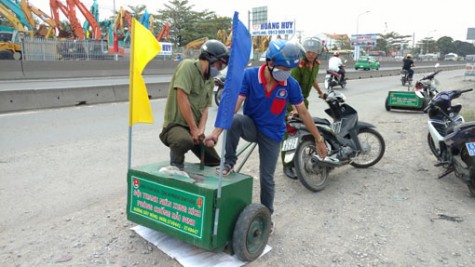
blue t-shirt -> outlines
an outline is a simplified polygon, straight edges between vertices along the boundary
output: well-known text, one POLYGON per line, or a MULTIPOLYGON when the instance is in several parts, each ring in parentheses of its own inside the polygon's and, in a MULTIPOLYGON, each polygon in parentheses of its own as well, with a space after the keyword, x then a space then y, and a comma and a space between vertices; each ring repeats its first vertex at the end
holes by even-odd
POLYGON ((293 105, 300 104, 303 100, 302 92, 298 83, 294 78, 290 77, 285 82, 279 82, 270 92, 266 92, 265 88, 266 82, 264 76, 264 70, 267 66, 265 64, 259 67, 247 68, 244 73, 243 83, 240 91, 240 95, 246 97, 243 108, 243 113, 253 119, 257 129, 265 135, 273 140, 280 142, 282 141, 286 130, 285 121, 286 107, 287 101, 293 105))

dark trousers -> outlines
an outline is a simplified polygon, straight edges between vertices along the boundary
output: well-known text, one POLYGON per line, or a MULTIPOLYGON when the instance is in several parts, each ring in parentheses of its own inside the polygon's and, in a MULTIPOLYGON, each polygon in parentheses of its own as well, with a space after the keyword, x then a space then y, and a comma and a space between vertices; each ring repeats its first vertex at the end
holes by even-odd
POLYGON ((214 148, 210 148, 203 145, 198 144, 194 144, 192 137, 188 128, 180 125, 170 125, 161 131, 160 138, 163 143, 170 148, 170 165, 175 166, 181 169, 185 168, 184 167, 185 155, 190 149, 199 159, 201 155, 201 150, 204 149, 204 164, 207 166, 219 166, 220 162, 220 158, 218 154, 214 148))
POLYGON ((273 204, 274 202, 275 188, 274 173, 278 159, 280 148, 280 142, 271 139, 260 132, 256 127, 253 120, 248 116, 240 114, 233 115, 234 116, 231 128, 227 132, 225 150, 225 164, 235 165, 237 161, 237 148, 241 136, 244 140, 258 143, 259 153, 260 200, 262 204, 268 208, 272 214, 274 210, 273 204))

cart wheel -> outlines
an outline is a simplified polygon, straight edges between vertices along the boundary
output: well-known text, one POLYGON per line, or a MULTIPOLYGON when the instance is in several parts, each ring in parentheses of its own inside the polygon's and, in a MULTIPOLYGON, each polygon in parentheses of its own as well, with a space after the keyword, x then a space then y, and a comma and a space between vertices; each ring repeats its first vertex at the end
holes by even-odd
POLYGON ((240 214, 235 226, 233 234, 233 250, 238 258, 243 261, 253 261, 261 255, 267 243, 270 233, 271 214, 267 208, 262 204, 252 203, 245 208, 240 214))
POLYGON ((388 103, 389 101, 389 95, 386 99, 385 103, 385 107, 387 111, 390 111, 391 108, 388 103))

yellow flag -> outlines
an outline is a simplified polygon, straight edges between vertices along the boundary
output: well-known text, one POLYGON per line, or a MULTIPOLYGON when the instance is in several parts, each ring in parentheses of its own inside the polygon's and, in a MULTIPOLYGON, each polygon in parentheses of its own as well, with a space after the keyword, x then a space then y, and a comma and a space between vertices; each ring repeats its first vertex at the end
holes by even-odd
POLYGON ((130 103, 129 126, 131 126, 137 123, 153 123, 153 117, 151 108, 145 83, 143 78, 142 73, 146 66, 161 50, 161 45, 155 38, 151 32, 135 19, 133 19, 132 22, 131 43, 130 64, 130 73, 129 96, 130 103))

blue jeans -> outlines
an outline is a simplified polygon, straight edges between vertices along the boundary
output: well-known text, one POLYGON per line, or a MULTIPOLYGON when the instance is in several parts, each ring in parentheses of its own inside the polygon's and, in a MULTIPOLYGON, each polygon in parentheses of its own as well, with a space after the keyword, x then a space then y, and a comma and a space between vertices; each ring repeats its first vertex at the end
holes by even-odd
POLYGON ((248 116, 240 114, 233 115, 234 116, 231 128, 227 131, 227 135, 225 149, 225 163, 233 166, 236 164, 237 160, 236 150, 241 137, 248 142, 255 142, 258 144, 259 152, 259 159, 260 163, 259 167, 260 179, 260 200, 262 204, 268 208, 272 214, 274 210, 273 206, 275 191, 274 173, 280 150, 280 146, 281 142, 276 141, 262 134, 256 127, 253 120, 248 116))
POLYGON ((414 70, 412 69, 406 69, 408 72, 408 79, 412 79, 413 78, 414 70))

